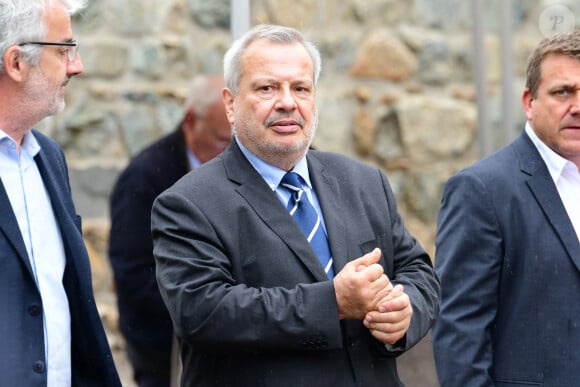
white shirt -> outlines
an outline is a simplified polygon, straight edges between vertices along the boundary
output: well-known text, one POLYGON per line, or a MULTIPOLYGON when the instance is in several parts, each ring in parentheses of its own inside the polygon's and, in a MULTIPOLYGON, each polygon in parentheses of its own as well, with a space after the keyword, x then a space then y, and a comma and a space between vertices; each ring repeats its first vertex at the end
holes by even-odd
POLYGON ((52 207, 51 201, 33 157, 42 149, 31 132, 26 133, 22 141, 20 155, 18 155, 15 141, 0 129, 0 178, 9 198, 12 209, 17 219, 20 232, 24 241, 37 286, 41 295, 44 324, 45 353, 48 387, 71 387, 71 354, 70 315, 67 295, 62 282, 66 261, 62 238, 52 207))
POLYGON ((538 150, 548 169, 558 191, 567 213, 572 223, 580 242, 580 173, 577 166, 572 162, 564 158, 555 152, 539 139, 528 122, 525 128, 526 132, 538 150))

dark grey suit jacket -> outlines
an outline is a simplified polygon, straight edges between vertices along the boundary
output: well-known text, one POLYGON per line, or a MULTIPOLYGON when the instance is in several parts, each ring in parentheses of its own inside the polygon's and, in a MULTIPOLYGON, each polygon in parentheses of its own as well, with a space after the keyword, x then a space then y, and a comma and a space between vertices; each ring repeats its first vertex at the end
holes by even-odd
MULTIPOLYGON (((63 281, 68 298, 71 316, 72 352, 72 372, 73 386, 121 386, 93 296, 89 258, 82 238, 80 217, 76 213, 72 200, 64 154, 56 142, 33 130, 35 137, 42 148, 35 160, 50 198, 63 240, 66 257, 66 265, 63 281)), ((23 238, 20 233, 17 221, 4 187, 0 181, 0 309, 0 386, 11 386, 46 387, 46 362, 45 358, 42 301, 35 282, 23 238)))
POLYGON ((580 244, 544 162, 528 136, 524 133, 512 144, 451 178, 445 188, 438 224, 435 265, 442 284, 442 310, 433 330, 433 342, 437 369, 441 385, 446 387, 485 386, 580 386, 580 244))
MULTIPOLYGON (((184 386, 354 386, 353 371, 357 386, 400 386, 394 359, 401 352, 388 352, 383 344, 373 338, 361 322, 352 320, 339 321, 334 289, 305 237, 278 198, 245 158, 234 140, 222 155, 187 175, 158 197, 153 207, 152 228, 159 286, 172 318, 181 347, 184 366, 184 386)), ((428 256, 406 229, 396 209, 395 200, 386 178, 379 170, 334 154, 310 151, 307 157, 312 182, 320 201, 329 237, 336 274, 349 261, 379 247, 383 253, 382 264, 387 275, 395 282, 403 284, 412 301, 414 312, 411 326, 402 345, 409 348, 420 340, 430 328, 438 311, 439 286, 428 256)))

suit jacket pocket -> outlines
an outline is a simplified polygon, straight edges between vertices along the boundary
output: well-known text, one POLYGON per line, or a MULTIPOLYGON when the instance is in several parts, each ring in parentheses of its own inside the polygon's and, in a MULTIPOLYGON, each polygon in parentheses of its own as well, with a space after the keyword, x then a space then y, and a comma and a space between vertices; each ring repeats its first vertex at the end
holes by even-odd
POLYGON ((370 252, 375 248, 379 248, 381 251, 381 258, 379 262, 385 269, 385 274, 391 279, 393 272, 393 252, 392 245, 390 242, 389 236, 387 234, 383 234, 375 237, 375 239, 369 240, 365 242, 360 243, 359 245, 362 255, 366 254, 370 252))

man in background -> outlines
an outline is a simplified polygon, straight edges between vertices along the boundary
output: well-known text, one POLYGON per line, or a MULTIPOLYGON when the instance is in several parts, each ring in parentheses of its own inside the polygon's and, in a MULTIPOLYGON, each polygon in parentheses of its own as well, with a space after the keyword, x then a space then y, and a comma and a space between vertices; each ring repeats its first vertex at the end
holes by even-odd
POLYGON ((527 119, 523 133, 510 145, 452 177, 445 187, 438 223, 435 266, 442 285, 442 313, 433 328, 433 342, 436 366, 440 384, 446 387, 483 386, 580 386, 580 330, 578 324, 580 316, 580 160, 580 30, 569 34, 559 34, 543 39, 533 52, 528 62, 522 103, 527 119))
POLYGON ((170 371, 173 331, 169 314, 161 299, 155 276, 155 267, 150 227, 150 214, 153 201, 161 193, 189 171, 198 167, 222 152, 231 140, 231 131, 220 95, 224 85, 222 76, 196 76, 191 83, 184 116, 178 128, 172 133, 154 143, 134 157, 119 177, 110 198, 111 220, 109 255, 114 274, 120 321, 120 329, 126 340, 127 355, 134 369, 134 378, 140 387, 168 387, 170 382, 170 371))
POLYGON ((85 7, 85 0, 0 0, 0 309, 0 386, 53 387, 85 386, 118 387, 120 383, 94 299, 88 254, 82 238, 81 220, 73 206, 66 161, 62 150, 56 142, 31 128, 44 118, 61 113, 65 106, 64 95, 66 86, 72 77, 81 73, 83 68, 71 27, 70 16, 85 7))

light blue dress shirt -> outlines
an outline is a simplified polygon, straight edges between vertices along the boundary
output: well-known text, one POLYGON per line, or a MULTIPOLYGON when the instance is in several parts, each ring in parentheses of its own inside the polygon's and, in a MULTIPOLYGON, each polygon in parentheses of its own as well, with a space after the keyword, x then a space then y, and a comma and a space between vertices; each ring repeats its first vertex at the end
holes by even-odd
MULTIPOLYGON (((267 163, 254 154, 241 144, 241 142, 234 136, 236 142, 245 156, 253 167, 262 177, 269 186, 277 195, 285 208, 290 198, 291 194, 288 189, 281 187, 280 183, 287 171, 284 170, 267 163)), ((309 200, 316 210, 321 220, 321 223, 326 234, 324 218, 317 196, 312 186, 309 174, 307 162, 305 156, 296 163, 292 170, 302 177, 306 184, 303 188, 309 200)))
POLYGON ((187 148, 186 151, 189 164, 191 170, 195 169, 202 165, 201 161, 197 158, 197 156, 190 150, 192 149, 187 148))

